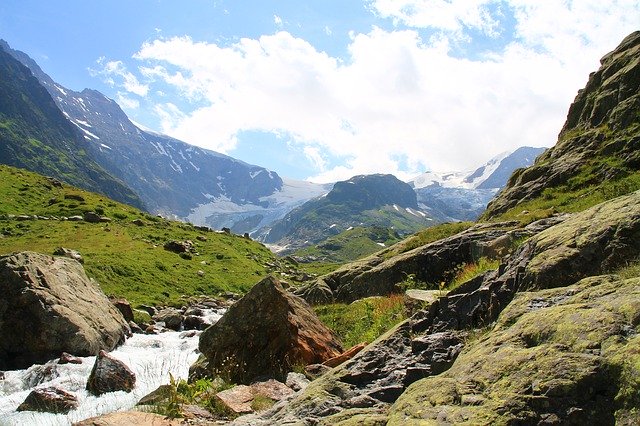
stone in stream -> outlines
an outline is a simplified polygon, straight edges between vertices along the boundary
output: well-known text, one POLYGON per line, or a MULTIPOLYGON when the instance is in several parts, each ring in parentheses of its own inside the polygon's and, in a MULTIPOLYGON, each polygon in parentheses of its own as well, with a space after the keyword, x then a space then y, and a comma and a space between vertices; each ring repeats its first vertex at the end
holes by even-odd
POLYGON ((133 390, 136 380, 136 376, 123 362, 116 359, 104 351, 100 351, 97 357, 87 383, 86 389, 92 394, 97 396, 108 392, 123 391, 129 392, 133 390))
POLYGON ((77 408, 78 404, 77 397, 71 393, 65 391, 54 387, 46 387, 32 390, 23 403, 18 406, 17 411, 32 411, 47 412, 57 414, 66 414, 71 410, 77 408))

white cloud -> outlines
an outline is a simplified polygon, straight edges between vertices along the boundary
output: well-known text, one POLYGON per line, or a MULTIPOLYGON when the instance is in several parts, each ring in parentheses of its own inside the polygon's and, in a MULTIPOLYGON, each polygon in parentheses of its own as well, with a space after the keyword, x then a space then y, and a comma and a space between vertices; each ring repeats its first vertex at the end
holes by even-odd
POLYGON ((282 27, 283 23, 283 22, 280 16, 276 15, 274 15, 274 24, 279 27, 282 27))
POLYGON ((116 100, 118 104, 122 107, 126 109, 130 109, 130 110, 139 108, 140 104, 138 100, 128 97, 125 93, 119 92, 117 94, 116 100))
POLYGON ((253 39, 245 38, 229 46, 194 41, 187 36, 146 42, 134 57, 145 65, 139 69, 150 85, 161 85, 165 94, 172 88, 195 106, 188 107, 165 103, 156 107, 165 132, 180 139, 224 153, 235 148, 240 131, 253 130, 278 133, 292 140, 315 166, 313 181, 333 181, 364 173, 393 173, 404 179, 428 169, 459 170, 471 168, 498 153, 524 145, 547 146, 554 144, 572 99, 598 65, 598 59, 617 44, 628 32, 636 29, 640 6, 633 0, 610 1, 606 6, 593 0, 536 2, 532 0, 492 1, 390 1, 380 0, 369 3, 377 12, 410 26, 435 28, 438 32, 426 41, 417 29, 387 31, 376 27, 366 34, 351 32, 347 58, 335 58, 314 48, 310 43, 283 31, 253 39), (492 37, 504 30, 500 14, 509 11, 516 18, 515 37, 503 49, 470 59, 453 56, 449 48, 470 28, 492 37), (333 164, 329 159, 339 159, 341 164, 333 164))
POLYGON ((400 22, 413 27, 432 27, 460 34, 466 28, 472 28, 492 36, 496 36, 499 23, 492 14, 488 6, 502 3, 498 0, 374 0, 369 2, 372 7, 380 16, 393 18, 396 23, 400 22))
POLYGON ((146 96, 149 89, 148 85, 140 83, 136 76, 132 73, 128 71, 122 61, 106 61, 106 57, 101 57, 95 62, 102 68, 98 70, 89 69, 92 75, 101 75, 104 79, 105 82, 111 85, 118 85, 123 88, 128 92, 141 96, 146 96), (114 77, 119 79, 121 83, 116 83, 114 77))

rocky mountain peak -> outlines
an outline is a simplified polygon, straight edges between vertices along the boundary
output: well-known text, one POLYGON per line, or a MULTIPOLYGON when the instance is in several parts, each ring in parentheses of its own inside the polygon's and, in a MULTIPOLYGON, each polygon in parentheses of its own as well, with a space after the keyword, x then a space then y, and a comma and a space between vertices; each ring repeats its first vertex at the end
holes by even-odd
POLYGON ((371 175, 363 175, 355 176, 346 181, 337 182, 331 191, 327 194, 326 198, 334 202, 345 202, 356 203, 364 210, 386 205, 397 205, 401 207, 417 208, 417 199, 415 193, 409 184, 401 181, 394 176, 389 174, 375 174, 371 175))
POLYGON ((614 51, 610 52, 601 59, 601 68, 596 72, 591 74, 585 89, 580 90, 569 110, 567 120, 562 130, 561 135, 577 127, 596 127, 608 122, 613 129, 627 128, 635 119, 634 115, 640 107, 640 31, 636 31, 627 36, 614 51))
POLYGON ((531 168, 515 170, 504 190, 490 203, 483 217, 488 218, 499 215, 521 203, 537 199, 546 190, 546 204, 550 210, 561 210, 567 199, 575 198, 577 193, 605 182, 619 182, 619 189, 614 188, 603 196, 605 200, 629 192, 635 186, 627 178, 636 173, 640 165, 640 71, 640 30, 626 37, 617 48, 602 58, 599 70, 591 74, 585 88, 579 91, 569 110, 566 122, 555 145, 539 157, 531 168))

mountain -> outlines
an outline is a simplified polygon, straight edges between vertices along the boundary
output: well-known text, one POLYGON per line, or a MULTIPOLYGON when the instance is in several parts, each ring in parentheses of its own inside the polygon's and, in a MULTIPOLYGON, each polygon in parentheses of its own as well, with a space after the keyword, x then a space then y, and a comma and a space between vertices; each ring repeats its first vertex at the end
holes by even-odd
POLYGON ((569 110, 567 119, 559 135, 556 145, 538 158, 532 167, 518 170, 512 175, 506 187, 489 205, 484 215, 487 219, 501 217, 520 217, 524 214, 544 216, 561 211, 574 211, 640 188, 640 123, 638 119, 640 108, 640 30, 627 36, 616 49, 602 58, 600 69, 591 75, 585 88, 579 91, 569 110))
POLYGON ((142 208, 143 204, 139 197, 122 182, 111 175, 91 158, 87 145, 77 129, 67 120, 58 108, 50 95, 28 69, 4 50, 0 49, 0 123, 0 162, 6 164, 35 171, 83 188, 104 194, 119 201, 142 208))
POLYGON ((512 152, 505 152, 493 158, 472 172, 450 172, 446 173, 428 172, 417 177, 411 183, 415 189, 420 207, 440 221, 476 220, 485 209, 488 203, 507 182, 509 177, 514 170, 529 166, 533 163, 536 157, 544 152, 545 148, 521 147, 512 152))
POLYGON ((262 167, 249 164, 225 155, 193 146, 179 140, 144 129, 130 121, 118 104, 97 91, 89 89, 78 92, 65 88, 54 81, 25 53, 12 49, 3 41, 0 47, 26 65, 48 91, 64 115, 83 136, 88 155, 112 174, 119 177, 137 193, 151 212, 188 220, 201 225, 208 225, 215 228, 228 227, 239 233, 252 232, 269 224, 297 205, 328 190, 324 186, 291 181, 285 184, 279 175, 262 167))
POLYGON ((265 238, 265 242, 285 247, 289 250, 320 242, 330 236, 357 226, 391 228, 400 233, 410 233, 430 224, 433 219, 419 209, 415 193, 409 184, 401 181, 392 175, 375 174, 356 176, 346 181, 337 182, 328 194, 307 202, 293 210, 271 228, 265 238))

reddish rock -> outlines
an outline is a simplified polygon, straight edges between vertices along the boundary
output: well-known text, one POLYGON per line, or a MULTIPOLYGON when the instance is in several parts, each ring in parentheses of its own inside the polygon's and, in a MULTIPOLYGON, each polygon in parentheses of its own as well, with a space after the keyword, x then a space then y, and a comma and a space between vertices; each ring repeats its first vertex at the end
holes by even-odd
POLYGON ((206 358, 210 375, 223 374, 233 382, 247 384, 260 377, 274 378, 284 382, 288 372, 293 370, 293 366, 321 363, 340 354, 342 350, 341 344, 336 335, 319 320, 309 305, 302 299, 286 291, 275 278, 268 277, 257 284, 240 300, 229 308, 225 315, 215 324, 204 331, 200 338, 199 349, 206 358))
POLYGON ((76 396, 63 390, 53 387, 34 389, 27 397, 23 403, 17 409, 17 411, 33 411, 53 413, 57 414, 60 413, 65 414, 78 406, 78 402, 76 396))
POLYGON ((235 414, 246 414, 254 411, 251 405, 256 396, 261 396, 275 401, 279 401, 289 396, 295 394, 293 390, 277 380, 271 379, 267 381, 254 383, 249 386, 245 385, 239 385, 227 390, 217 393, 216 398, 226 407, 235 414))
POLYGON ((97 357, 87 383, 86 389, 94 395, 99 395, 110 392, 121 391, 129 392, 133 390, 136 380, 135 374, 122 362, 113 357, 104 351, 100 351, 97 357))
POLYGON ((128 323, 134 320, 133 310, 130 304, 126 299, 122 298, 110 298, 111 303, 121 312, 124 318, 128 323))
POLYGON ((364 342, 353 346, 353 347, 337 356, 323 362, 323 364, 329 367, 335 367, 352 358, 363 349, 368 345, 364 342))
POLYGON ((58 364, 69 364, 67 363, 76 364, 82 364, 82 359, 81 359, 70 354, 66 352, 63 352, 60 357, 58 361, 58 364))
POLYGON ((91 418, 73 424, 73 426, 129 426, 133 425, 140 426, 180 426, 182 423, 181 419, 170 419, 158 414, 133 411, 127 411, 123 412, 117 412, 91 418))

